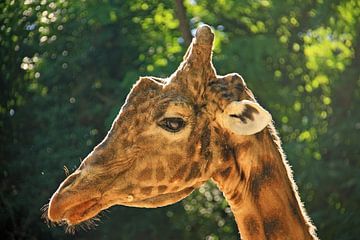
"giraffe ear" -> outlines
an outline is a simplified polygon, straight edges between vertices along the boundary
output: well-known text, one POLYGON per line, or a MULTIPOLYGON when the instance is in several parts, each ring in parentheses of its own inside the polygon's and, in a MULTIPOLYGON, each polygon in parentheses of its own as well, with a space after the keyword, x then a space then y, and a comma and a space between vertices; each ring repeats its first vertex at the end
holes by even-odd
POLYGON ((227 105, 223 112, 217 115, 217 120, 222 127, 227 129, 231 131, 236 134, 243 135, 251 135, 261 131, 271 122, 271 114, 259 105, 258 103, 247 100, 240 101, 234 101, 227 105))

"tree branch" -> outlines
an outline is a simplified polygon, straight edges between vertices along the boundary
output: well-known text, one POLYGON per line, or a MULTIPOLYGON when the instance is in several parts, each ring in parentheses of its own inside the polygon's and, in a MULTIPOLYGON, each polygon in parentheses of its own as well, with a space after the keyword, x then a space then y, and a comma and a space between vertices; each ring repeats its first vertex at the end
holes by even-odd
POLYGON ((179 18, 180 26, 179 25, 181 33, 182 31, 182 36, 186 45, 186 47, 189 46, 192 40, 192 37, 190 28, 189 23, 186 16, 186 10, 184 5, 183 0, 175 0, 176 6, 176 13, 178 20, 179 18))

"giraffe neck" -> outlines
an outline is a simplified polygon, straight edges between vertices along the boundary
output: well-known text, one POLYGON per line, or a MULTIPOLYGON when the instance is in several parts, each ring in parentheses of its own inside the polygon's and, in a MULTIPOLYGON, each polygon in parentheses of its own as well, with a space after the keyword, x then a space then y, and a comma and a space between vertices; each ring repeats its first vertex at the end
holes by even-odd
POLYGON ((224 156, 231 155, 231 157, 224 158, 224 167, 213 178, 224 194, 234 214, 242 239, 317 239, 314 228, 304 210, 301 202, 297 193, 297 188, 293 180, 291 171, 284 157, 281 149, 280 142, 272 126, 255 136, 238 137, 232 136, 230 138, 231 143, 225 147, 224 156))

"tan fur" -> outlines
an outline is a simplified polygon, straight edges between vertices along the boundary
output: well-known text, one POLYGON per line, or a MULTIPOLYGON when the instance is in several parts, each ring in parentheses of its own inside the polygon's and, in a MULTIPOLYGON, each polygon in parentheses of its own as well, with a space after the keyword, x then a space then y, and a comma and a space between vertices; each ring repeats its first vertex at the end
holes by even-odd
MULTIPOLYGON (((167 79, 148 77, 141 78, 132 89, 105 139, 92 151, 75 172, 65 179, 51 198, 47 215, 51 221, 58 222, 65 221, 70 225, 75 225, 93 217, 102 210, 116 204, 139 207, 159 207, 174 203, 184 198, 207 180, 213 179, 224 193, 233 211, 243 239, 316 239, 314 229, 300 201, 291 171, 282 152, 279 140, 271 123, 259 133, 247 136, 237 134, 220 124, 216 119, 217 114, 224 114, 224 110, 232 102, 245 100, 256 101, 240 75, 234 73, 223 76, 217 76, 211 60, 214 35, 210 28, 205 25, 198 29, 194 39, 177 71, 167 79), (177 132, 172 132, 163 126, 164 121, 172 118, 181 119, 185 123, 183 128, 177 132)), ((241 122, 256 121, 257 110, 248 109, 244 114, 245 120, 239 115, 241 122)))

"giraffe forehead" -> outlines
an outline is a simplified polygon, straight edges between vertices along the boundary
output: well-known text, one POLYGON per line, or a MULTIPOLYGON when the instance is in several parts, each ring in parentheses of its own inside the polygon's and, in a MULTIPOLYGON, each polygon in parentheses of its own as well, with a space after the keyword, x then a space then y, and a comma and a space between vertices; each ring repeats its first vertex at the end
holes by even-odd
POLYGON ((181 101, 174 99, 173 100, 169 101, 166 105, 161 107, 161 108, 156 109, 158 110, 158 117, 182 117, 186 119, 187 119, 191 118, 194 113, 194 110, 193 105, 186 101, 181 101))
POLYGON ((147 115, 146 119, 157 119, 166 113, 178 113, 186 116, 191 115, 191 111, 193 103, 191 95, 186 91, 179 89, 171 83, 164 85, 145 78, 146 79, 140 79, 135 85, 129 94, 128 94, 126 102, 122 108, 121 112, 125 115, 133 116, 137 114, 141 116, 147 115), (151 116, 147 116, 150 114, 151 116))

